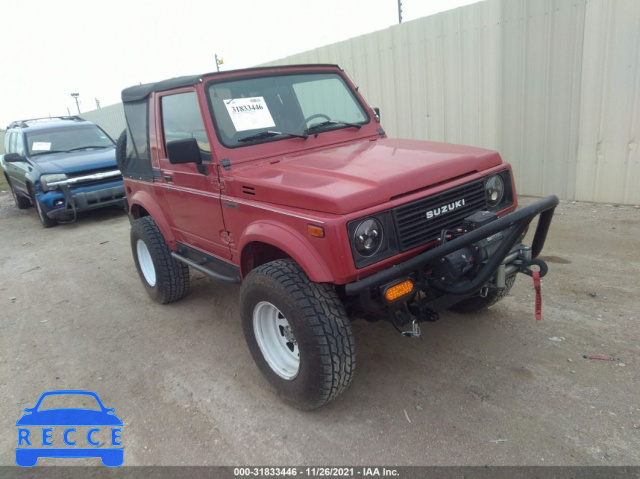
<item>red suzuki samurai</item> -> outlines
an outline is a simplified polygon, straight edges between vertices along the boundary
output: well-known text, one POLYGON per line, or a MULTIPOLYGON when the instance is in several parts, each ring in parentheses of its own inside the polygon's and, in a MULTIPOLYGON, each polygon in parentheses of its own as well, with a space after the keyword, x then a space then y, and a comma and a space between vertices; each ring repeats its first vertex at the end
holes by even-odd
POLYGON ((386 320, 408 337, 420 336, 419 322, 437 320, 439 311, 475 312, 493 305, 509 292, 517 273, 544 276, 548 266, 537 258, 543 246, 558 199, 553 195, 519 210, 511 168, 495 151, 434 142, 388 139, 380 123, 379 109, 370 107, 344 71, 337 66, 321 64, 258 68, 182 77, 126 88, 122 93, 127 125, 117 144, 118 163, 123 174, 131 222, 131 245, 136 268, 149 295, 160 304, 179 300, 189 292, 189 267, 223 281, 242 283, 239 295, 241 320, 248 347, 259 368, 284 400, 303 410, 325 405, 344 391, 354 376, 356 356, 352 319, 386 320), (532 246, 521 243, 532 220, 540 214, 532 246))

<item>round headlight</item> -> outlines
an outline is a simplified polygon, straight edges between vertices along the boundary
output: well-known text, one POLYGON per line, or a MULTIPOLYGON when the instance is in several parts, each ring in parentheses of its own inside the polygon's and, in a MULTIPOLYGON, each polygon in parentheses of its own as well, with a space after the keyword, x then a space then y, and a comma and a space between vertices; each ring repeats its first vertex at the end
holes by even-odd
POLYGON ((499 204, 502 200, 504 196, 504 182, 499 175, 494 175, 487 180, 485 184, 486 197, 487 203, 489 207, 493 207, 499 204))
POLYGON ((357 252, 364 257, 369 257, 376 253, 382 244, 383 234, 382 226, 379 221, 373 218, 369 218, 361 222, 357 228, 354 235, 354 245, 357 252))

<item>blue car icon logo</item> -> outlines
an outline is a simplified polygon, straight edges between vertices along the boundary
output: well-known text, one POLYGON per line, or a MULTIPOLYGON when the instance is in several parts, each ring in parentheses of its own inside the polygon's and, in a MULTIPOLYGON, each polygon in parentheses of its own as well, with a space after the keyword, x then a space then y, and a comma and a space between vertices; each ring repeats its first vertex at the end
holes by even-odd
POLYGON ((75 390, 44 391, 34 407, 25 409, 26 414, 17 421, 18 431, 18 446, 16 450, 16 465, 25 467, 35 466, 39 458, 84 458, 99 457, 105 466, 116 467, 122 465, 124 458, 124 450, 121 446, 121 428, 123 423, 114 413, 114 408, 106 408, 95 392, 75 390), (82 408, 45 408, 42 403, 46 399, 49 403, 53 399, 65 403, 69 400, 84 401, 82 408), (86 401, 95 408, 84 408, 86 401))

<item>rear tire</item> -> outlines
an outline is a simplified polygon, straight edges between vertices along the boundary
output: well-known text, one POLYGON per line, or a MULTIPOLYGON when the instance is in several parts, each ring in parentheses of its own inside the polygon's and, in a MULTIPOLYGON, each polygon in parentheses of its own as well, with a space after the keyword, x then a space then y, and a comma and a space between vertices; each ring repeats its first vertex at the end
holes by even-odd
POLYGON ((5 174, 5 177, 12 195, 17 208, 20 209, 26 209, 30 207, 31 203, 30 199, 24 197, 19 195, 14 189, 12 184, 9 178, 5 174))
POLYGON ((516 274, 505 279, 505 289, 490 289, 486 297, 474 296, 463 300, 448 309, 452 311, 465 314, 478 312, 487 309, 505 297, 510 291, 516 279, 516 274))
POLYGON ((171 256, 171 251, 157 225, 151 217, 147 216, 138 219, 133 222, 131 232, 131 245, 135 264, 142 282, 150 297, 159 303, 164 304, 170 303, 181 299, 189 293, 189 269, 187 265, 178 261, 171 256))
POLYGON ((240 306, 243 329, 249 349, 259 369, 284 400, 299 409, 310 410, 320 407, 339 396, 350 384, 354 376, 356 361, 355 342, 345 310, 332 285, 312 282, 297 263, 292 260, 277 260, 261 266, 250 272, 245 279, 240 290, 240 306))

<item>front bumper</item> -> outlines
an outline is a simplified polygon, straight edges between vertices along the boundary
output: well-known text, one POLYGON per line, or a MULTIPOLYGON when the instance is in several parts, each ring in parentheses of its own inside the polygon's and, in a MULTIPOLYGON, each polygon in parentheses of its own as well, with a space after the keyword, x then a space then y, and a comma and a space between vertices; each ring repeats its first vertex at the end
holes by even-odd
POLYGON ((41 193, 38 198, 43 209, 49 218, 56 219, 66 215, 116 205, 124 205, 126 199, 124 186, 122 180, 118 180, 104 184, 87 187, 79 187, 71 188, 64 186, 56 190, 45 193, 41 193))
MULTIPOLYGON (((444 294, 456 296, 466 296, 474 293, 484 287, 516 246, 535 217, 540 215, 531 250, 531 259, 535 260, 543 248, 555 208, 559 201, 557 197, 552 195, 514 212, 441 245, 424 252, 402 263, 376 273, 361 280, 345 285, 345 293, 349 296, 354 296, 366 291, 375 290, 389 283, 410 275, 424 278, 424 272, 438 263, 445 256, 503 231, 504 237, 496 250, 472 279, 465 279, 453 284, 445 283, 432 279, 425 279, 423 287, 436 290, 444 294)), ((526 264, 521 272, 526 272, 526 264)))

